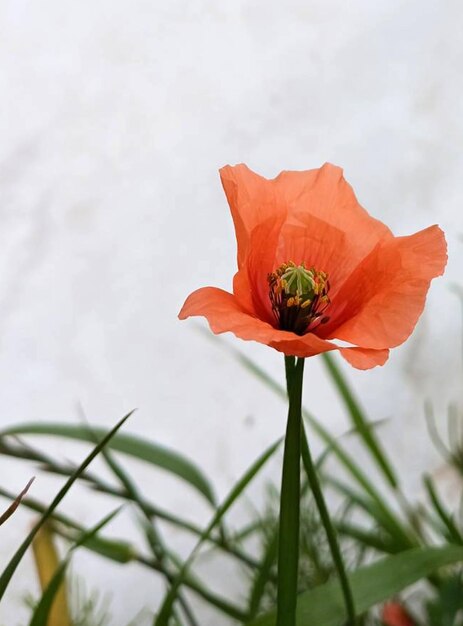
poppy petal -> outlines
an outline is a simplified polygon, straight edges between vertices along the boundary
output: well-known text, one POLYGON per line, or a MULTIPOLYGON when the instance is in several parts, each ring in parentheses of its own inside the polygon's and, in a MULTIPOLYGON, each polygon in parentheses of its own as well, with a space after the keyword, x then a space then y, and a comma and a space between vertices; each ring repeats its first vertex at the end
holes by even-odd
POLYGON ((444 234, 438 226, 432 226, 411 236, 393 238, 379 245, 375 249, 355 270, 337 295, 337 299, 344 305, 337 318, 331 320, 323 331, 323 337, 330 339, 337 338, 359 346, 376 349, 391 348, 404 342, 412 332, 423 310, 431 279, 443 274, 447 259, 446 244, 444 234))
POLYGON ((244 261, 249 244, 251 231, 259 224, 270 217, 288 216, 288 223, 299 224, 302 216, 311 215, 352 236, 356 234, 366 250, 365 255, 381 238, 392 237, 392 233, 383 223, 371 217, 359 203, 352 188, 345 179, 341 168, 327 163, 320 168, 302 171, 283 171, 275 179, 267 179, 255 173, 243 164, 232 166, 228 165, 221 168, 220 175, 234 221, 238 250, 238 268, 244 261))
POLYGON ((275 179, 278 189, 278 196, 286 202, 289 214, 299 216, 309 214, 322 220, 351 236, 358 236, 363 240, 366 249, 371 249, 378 240, 392 237, 392 233, 386 225, 374 218, 360 205, 350 184, 345 180, 342 168, 326 162, 321 168, 307 171, 284 171, 275 179))
POLYGON ((233 166, 226 165, 220 169, 221 180, 231 212, 235 228, 237 243, 238 268, 242 266, 248 247, 251 234, 255 227, 270 217, 276 218, 277 214, 285 212, 284 206, 276 201, 274 186, 265 178, 255 173, 243 164, 233 166))
POLYGON ((282 222, 271 218, 255 227, 250 236, 250 244, 244 263, 235 276, 233 283, 233 291, 243 308, 254 314, 261 319, 273 325, 275 321, 269 294, 268 274, 273 272, 277 264, 276 259, 282 222))
POLYGON ((310 333, 303 336, 298 336, 293 333, 276 329, 269 324, 251 315, 244 310, 234 295, 220 289, 212 287, 205 287, 193 292, 187 299, 179 314, 180 320, 192 316, 204 316, 208 320, 211 330, 216 334, 230 331, 243 340, 253 340, 268 345, 285 354, 301 357, 307 357, 331 350, 337 349, 337 346, 310 333))
POLYGON ((328 274, 331 285, 330 296, 340 287, 353 270, 363 259, 370 250, 366 252, 362 244, 356 246, 355 237, 349 237, 346 233, 334 226, 312 215, 308 214, 304 216, 304 223, 303 227, 293 224, 283 224, 278 252, 272 271, 281 264, 291 261, 298 265, 302 263, 308 268, 313 267, 328 274))
POLYGON ((322 353, 338 349, 336 344, 321 339, 311 333, 301 336, 283 331, 275 330, 276 335, 274 339, 269 340, 268 345, 288 356, 294 356, 304 358, 315 356, 322 353))
POLYGON ((385 364, 389 357, 389 349, 378 350, 355 347, 350 347, 348 348, 340 348, 340 352, 347 362, 348 362, 354 367, 358 369, 365 370, 370 369, 376 366, 381 366, 385 364))
POLYGON ((382 620, 385 626, 415 626, 415 622, 411 618, 403 606, 396 602, 389 602, 384 605, 382 613, 382 620))
POLYGON ((447 260, 445 237, 437 225, 408 237, 396 238, 386 226, 372 217, 361 207, 351 187, 344 178, 341 168, 327 164, 318 169, 295 172, 285 171, 269 181, 241 164, 221 168, 221 178, 235 224, 238 252, 238 271, 234 278, 233 294, 210 287, 196 291, 186 301, 179 316, 204 315, 215 333, 230 331, 242 339, 258 341, 290 355, 306 357, 337 348, 352 366, 364 369, 384 364, 388 357, 390 348, 400 344, 410 335, 423 309, 430 281, 443 272, 447 260), (268 275, 292 261, 328 274, 330 303, 323 311, 321 323, 303 336, 278 329, 281 310, 274 312, 269 291, 268 275), (334 345, 332 339, 340 339, 348 343, 348 347, 334 345))

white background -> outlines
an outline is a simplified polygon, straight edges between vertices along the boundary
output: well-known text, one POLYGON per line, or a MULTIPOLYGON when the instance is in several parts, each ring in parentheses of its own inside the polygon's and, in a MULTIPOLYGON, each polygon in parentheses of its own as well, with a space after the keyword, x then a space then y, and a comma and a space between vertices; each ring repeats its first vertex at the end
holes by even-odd
MULTIPOLYGON (((189 291, 207 284, 229 288, 235 268, 235 243, 231 221, 216 170, 224 164, 242 161, 270 178, 283 169, 308 169, 329 161, 342 165, 362 204, 399 234, 408 234, 437 222, 447 231, 450 259, 446 276, 433 284, 427 307, 411 341, 394 351, 386 366, 366 373, 345 369, 371 419, 390 418, 379 432, 404 476, 405 489, 414 496, 420 493, 419 475, 424 470, 439 472, 439 461, 428 442, 423 415, 423 400, 432 397, 444 428, 446 403, 460 400, 460 308, 449 286, 461 278, 463 185, 462 72, 463 68, 462 7, 460 0, 384 0, 216 1, 102 0, 89 2, 3 0, 0 4, 0 396, 1 426, 25 420, 77 420, 79 403, 92 421, 109 426, 134 406, 139 409, 126 428, 189 455, 211 477, 221 497, 256 456, 284 431, 285 406, 221 349, 195 330, 195 322, 178 322, 177 313, 189 291)), ((139 567, 119 568, 83 552, 76 557, 74 570, 94 588, 110 592, 114 626, 123 626, 143 607, 154 608, 162 595, 162 583, 139 567)), ((146 496, 202 524, 210 515, 202 500, 177 482, 138 464, 132 468, 146 496)), ((349 424, 320 363, 314 358, 307 363, 305 402, 338 435, 349 424)), ((2 605, 0 620, 7 625, 26 623, 22 594, 37 589, 31 560, 25 559, 2 605)), ((77 488, 62 506, 82 523, 90 526, 116 504, 77 488)), ((31 524, 31 516, 21 511, 1 530, 0 559, 5 564, 31 524)), ((0 458, 1 485, 18 492, 33 470, 24 464, 0 458)), ((282 356, 265 347, 230 340, 282 380, 282 356)), ((239 575, 217 562, 204 569, 216 588, 241 596, 239 575)), ((41 439, 42 448, 60 457, 83 458, 86 447, 41 439)), ((31 494, 49 502, 61 481, 38 475, 31 494)), ((127 510, 107 531, 115 535, 134 534, 133 514, 127 510)), ((191 538, 175 534, 172 539, 184 555, 191 546, 191 538)), ((264 479, 251 490, 253 504, 263 503, 264 479)), ((250 501, 233 517, 237 525, 249 515, 250 501)), ((201 624, 222 624, 215 614, 204 612, 201 624)), ((266 474, 278 482, 277 461, 266 474)))

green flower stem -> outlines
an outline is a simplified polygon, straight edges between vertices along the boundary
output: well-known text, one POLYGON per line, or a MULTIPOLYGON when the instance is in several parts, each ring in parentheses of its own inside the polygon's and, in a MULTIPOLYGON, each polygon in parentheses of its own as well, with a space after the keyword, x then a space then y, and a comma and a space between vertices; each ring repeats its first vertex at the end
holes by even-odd
POLYGON ((301 439, 301 429, 302 421, 301 412, 304 359, 299 359, 293 370, 292 380, 289 391, 289 408, 284 450, 280 506, 280 517, 278 547, 277 621, 277 626, 295 626, 297 597, 299 546, 300 477, 301 439))
MULTIPOLYGON (((313 461, 303 423, 301 421, 301 456, 308 480, 328 541, 333 561, 337 570, 344 599, 348 621, 348 626, 356 626, 356 614, 353 596, 349 581, 344 564, 335 529, 332 523, 320 484, 315 466, 313 461)), ((297 367, 295 363, 294 357, 285 357, 286 374, 288 394, 290 398, 293 390, 293 386, 297 380, 297 367)))

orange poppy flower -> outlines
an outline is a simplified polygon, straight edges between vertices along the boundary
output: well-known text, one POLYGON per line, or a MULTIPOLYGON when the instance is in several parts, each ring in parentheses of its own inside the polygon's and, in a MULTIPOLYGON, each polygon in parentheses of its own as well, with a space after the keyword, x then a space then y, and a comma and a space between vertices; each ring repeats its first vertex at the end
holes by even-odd
POLYGON ((387 626, 415 626, 415 624, 406 611, 399 603, 395 602, 390 602, 384 605, 381 618, 383 623, 387 626))
POLYGON ((240 338, 264 343, 288 355, 307 357, 337 349, 348 362, 361 370, 386 363, 390 349, 403 343, 411 333, 422 311, 431 279, 443 273, 447 258, 444 234, 437 225, 405 237, 395 237, 384 224, 370 216, 359 204, 351 187, 345 180, 341 168, 328 164, 309 171, 284 171, 274 179, 268 180, 253 172, 244 163, 236 166, 225 166, 219 172, 230 207, 236 232, 238 270, 234 277, 232 294, 212 286, 199 289, 188 297, 179 315, 181 320, 193 315, 206 317, 214 334, 230 331, 240 338))

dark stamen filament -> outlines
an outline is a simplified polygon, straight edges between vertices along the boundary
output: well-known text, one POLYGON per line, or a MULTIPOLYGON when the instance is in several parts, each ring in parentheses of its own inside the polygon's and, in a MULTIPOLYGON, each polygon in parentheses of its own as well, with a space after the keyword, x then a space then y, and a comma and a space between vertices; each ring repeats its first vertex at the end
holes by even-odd
POLYGON ((270 289, 269 293, 272 309, 280 329, 290 331, 299 335, 303 335, 314 330, 319 324, 327 322, 329 318, 323 314, 330 303, 328 293, 330 286, 327 274, 314 268, 307 269, 303 263, 297 265, 291 261, 281 265, 273 272, 268 275, 268 281, 270 289))

